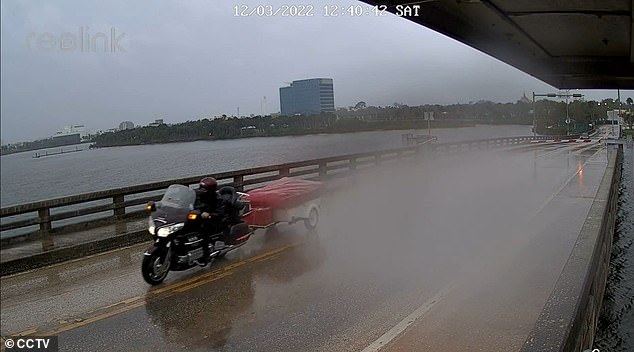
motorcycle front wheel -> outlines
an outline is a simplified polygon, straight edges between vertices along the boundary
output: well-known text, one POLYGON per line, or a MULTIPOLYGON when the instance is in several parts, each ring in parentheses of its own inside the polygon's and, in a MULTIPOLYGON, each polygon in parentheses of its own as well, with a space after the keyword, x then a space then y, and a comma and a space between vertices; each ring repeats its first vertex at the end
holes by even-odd
POLYGON ((152 285, 157 285, 164 281, 170 269, 170 262, 168 256, 168 251, 162 250, 159 248, 155 248, 144 255, 142 263, 142 274, 145 281, 152 285))

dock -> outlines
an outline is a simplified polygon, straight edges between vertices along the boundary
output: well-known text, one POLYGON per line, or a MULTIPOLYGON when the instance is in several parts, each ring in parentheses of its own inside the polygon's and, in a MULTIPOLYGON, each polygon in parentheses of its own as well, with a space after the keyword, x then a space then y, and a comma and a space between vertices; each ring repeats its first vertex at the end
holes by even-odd
POLYGON ((79 149, 78 147, 75 147, 75 149, 63 150, 63 148, 60 148, 59 151, 54 151, 50 152, 46 151, 42 153, 43 152, 36 152, 33 156, 33 158, 39 158, 49 156, 64 154, 68 153, 77 152, 83 151, 83 149, 79 149))

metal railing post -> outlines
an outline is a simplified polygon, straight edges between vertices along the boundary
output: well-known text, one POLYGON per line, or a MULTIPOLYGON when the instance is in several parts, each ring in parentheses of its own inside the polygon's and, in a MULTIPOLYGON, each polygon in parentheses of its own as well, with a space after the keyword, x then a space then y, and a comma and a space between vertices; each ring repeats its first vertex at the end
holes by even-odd
POLYGON ((41 238, 42 250, 46 251, 54 248, 54 242, 52 236, 50 232, 52 228, 52 223, 50 217, 50 208, 46 207, 38 209, 39 227, 39 231, 41 238))
POLYGON ((326 177, 327 175, 327 162, 323 161, 321 162, 319 162, 319 178, 322 179, 326 177))
POLYGON ((123 217, 125 215, 124 196, 123 194, 118 194, 113 196, 113 204, 114 214, 115 218, 119 219, 123 217))
POLYGON ((349 161, 349 169, 354 170, 357 168, 357 159, 355 158, 351 158, 349 161))
POLYGON ((243 175, 237 175, 233 177, 233 185, 236 190, 242 192, 244 191, 244 184, 243 186, 244 179, 243 175))

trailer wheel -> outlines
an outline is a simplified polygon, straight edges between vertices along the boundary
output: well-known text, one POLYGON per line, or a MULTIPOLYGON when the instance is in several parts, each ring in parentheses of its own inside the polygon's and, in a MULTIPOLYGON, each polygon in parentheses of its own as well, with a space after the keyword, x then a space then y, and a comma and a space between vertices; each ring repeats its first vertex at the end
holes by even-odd
POLYGON ((313 230, 317 227, 319 220, 319 212, 317 208, 313 206, 309 212, 308 216, 305 220, 304 218, 304 223, 305 227, 309 230, 313 230))

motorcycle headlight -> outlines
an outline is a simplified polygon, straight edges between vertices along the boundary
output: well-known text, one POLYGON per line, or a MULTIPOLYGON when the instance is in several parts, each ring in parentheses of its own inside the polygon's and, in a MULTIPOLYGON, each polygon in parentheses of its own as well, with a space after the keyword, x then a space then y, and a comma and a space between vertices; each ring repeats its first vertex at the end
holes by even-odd
POLYGON ((183 228, 184 227, 184 223, 178 223, 176 224, 162 227, 158 229, 157 234, 160 237, 166 237, 171 234, 183 228))
POLYGON ((151 235, 155 235, 155 225, 153 220, 150 216, 148 223, 148 230, 151 235))

